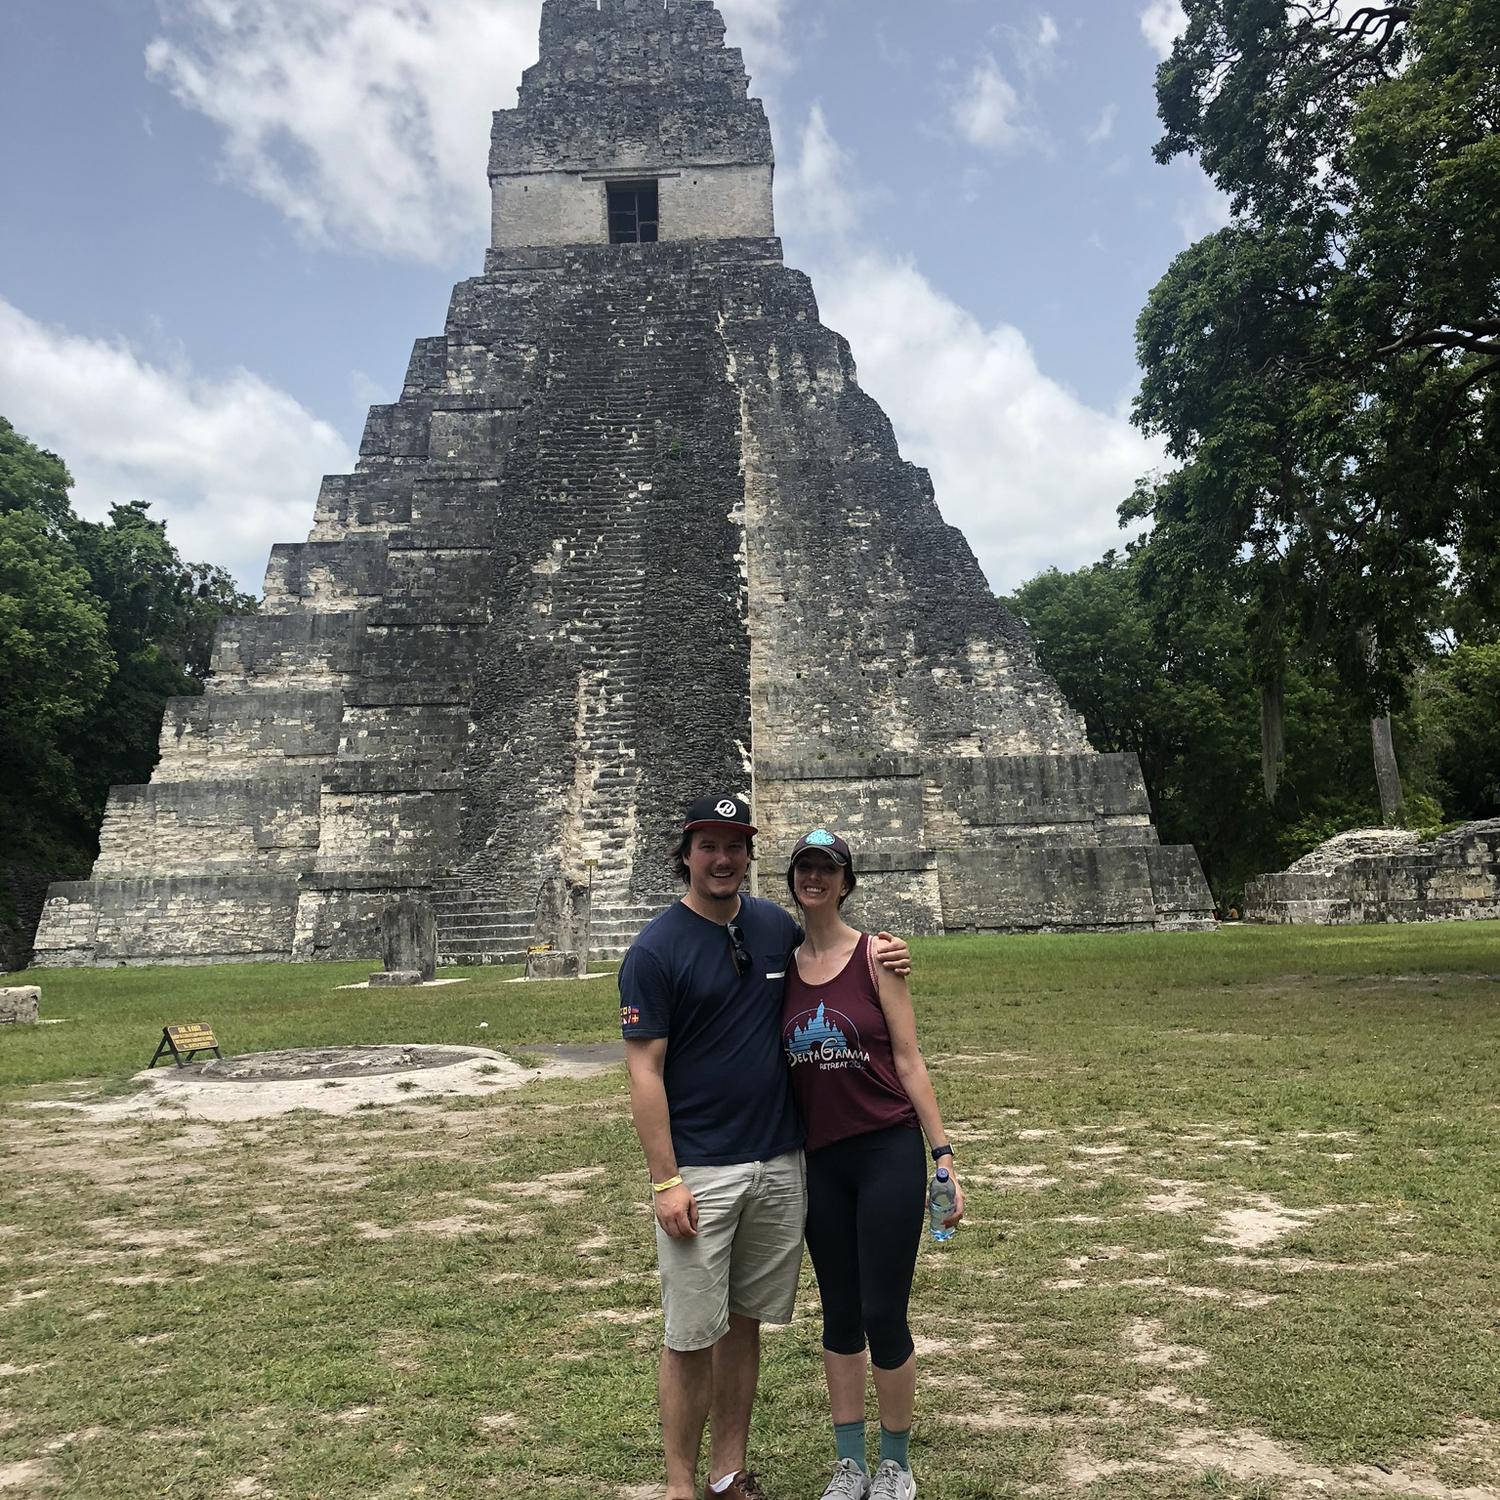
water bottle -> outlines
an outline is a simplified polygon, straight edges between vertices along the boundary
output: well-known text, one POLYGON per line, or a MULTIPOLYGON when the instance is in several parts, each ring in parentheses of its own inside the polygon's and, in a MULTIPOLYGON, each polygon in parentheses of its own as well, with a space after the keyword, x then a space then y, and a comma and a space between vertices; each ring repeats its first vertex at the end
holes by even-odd
POLYGON ((938 1242, 947 1242, 954 1236, 956 1226, 947 1227, 943 1221, 952 1214, 957 1202, 956 1191, 947 1167, 938 1167, 929 1189, 929 1218, 931 1238, 938 1242))

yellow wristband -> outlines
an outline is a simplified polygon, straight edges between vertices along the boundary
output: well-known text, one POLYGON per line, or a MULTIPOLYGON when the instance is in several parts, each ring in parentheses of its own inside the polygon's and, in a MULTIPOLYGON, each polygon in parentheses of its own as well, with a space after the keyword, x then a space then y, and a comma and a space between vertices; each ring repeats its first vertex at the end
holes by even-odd
POLYGON ((659 1194, 682 1185, 684 1180, 679 1174, 659 1183, 651 1183, 653 1192, 659 1194))

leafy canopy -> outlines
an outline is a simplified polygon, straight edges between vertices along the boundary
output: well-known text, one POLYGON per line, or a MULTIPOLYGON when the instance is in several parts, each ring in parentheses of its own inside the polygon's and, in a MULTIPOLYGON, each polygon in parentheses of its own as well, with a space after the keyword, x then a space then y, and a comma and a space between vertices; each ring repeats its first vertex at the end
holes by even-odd
POLYGON ((1134 417, 1145 431, 1164 434, 1179 470, 1143 483, 1121 514, 1155 524, 1144 587, 1168 608, 1219 585, 1250 601, 1247 650, 1262 692, 1281 691, 1289 629, 1318 644, 1371 714, 1402 703, 1413 669, 1430 654, 1431 632, 1453 587, 1491 618, 1500 602, 1495 495, 1500 424, 1500 0, 1420 0, 1392 6, 1302 5, 1276 0, 1185 0, 1188 26, 1158 76, 1162 161, 1192 153, 1231 201, 1233 222, 1181 254, 1152 293, 1137 328, 1144 378, 1134 417))

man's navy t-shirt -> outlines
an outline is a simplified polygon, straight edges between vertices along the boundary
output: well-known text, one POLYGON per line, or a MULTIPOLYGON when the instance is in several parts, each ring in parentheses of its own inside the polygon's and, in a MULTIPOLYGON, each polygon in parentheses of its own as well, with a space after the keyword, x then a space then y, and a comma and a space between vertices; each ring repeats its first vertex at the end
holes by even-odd
POLYGON ((668 1039, 664 1078, 675 1154, 679 1166, 715 1166, 767 1160, 800 1148, 804 1135, 793 1101, 779 1032, 787 959, 802 931, 787 913, 769 901, 744 896, 736 921, 753 962, 743 976, 737 973, 726 928, 678 902, 651 921, 631 946, 619 975, 623 1035, 628 1039, 668 1039))

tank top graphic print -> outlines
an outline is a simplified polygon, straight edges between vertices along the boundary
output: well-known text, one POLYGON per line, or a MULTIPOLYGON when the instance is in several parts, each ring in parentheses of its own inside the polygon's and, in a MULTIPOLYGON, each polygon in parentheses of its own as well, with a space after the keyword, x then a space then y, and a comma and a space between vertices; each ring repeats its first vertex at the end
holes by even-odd
POLYGON ((793 1091, 807 1134, 806 1149, 810 1151, 862 1134, 916 1121, 915 1112, 896 1071, 890 1036, 872 974, 869 934, 863 934, 844 969, 831 980, 817 985, 804 982, 794 960, 788 964, 781 1034, 791 1072, 793 1091))

